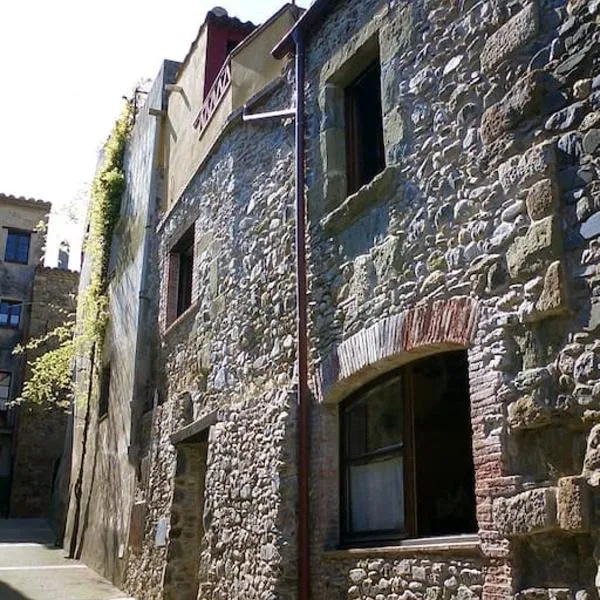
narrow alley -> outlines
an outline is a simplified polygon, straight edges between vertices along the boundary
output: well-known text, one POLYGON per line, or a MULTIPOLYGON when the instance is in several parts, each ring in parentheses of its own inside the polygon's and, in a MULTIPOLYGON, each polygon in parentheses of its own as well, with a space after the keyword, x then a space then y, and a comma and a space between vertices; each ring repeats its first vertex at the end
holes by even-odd
POLYGON ((32 519, 0 520, 0 600, 133 600, 79 561, 67 559, 65 551, 54 546, 54 536, 44 520, 32 519))

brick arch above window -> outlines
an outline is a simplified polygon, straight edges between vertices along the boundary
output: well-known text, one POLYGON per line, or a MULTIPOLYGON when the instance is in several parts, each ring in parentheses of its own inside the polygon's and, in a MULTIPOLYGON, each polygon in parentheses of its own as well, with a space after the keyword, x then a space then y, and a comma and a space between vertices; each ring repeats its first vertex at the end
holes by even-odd
POLYGON ((368 381, 389 370, 423 356, 446 350, 465 348, 470 345, 476 332, 481 307, 476 299, 464 296, 417 305, 402 312, 382 319, 370 327, 362 330, 347 339, 331 352, 319 366, 316 377, 316 389, 319 400, 330 403, 337 402, 368 381))

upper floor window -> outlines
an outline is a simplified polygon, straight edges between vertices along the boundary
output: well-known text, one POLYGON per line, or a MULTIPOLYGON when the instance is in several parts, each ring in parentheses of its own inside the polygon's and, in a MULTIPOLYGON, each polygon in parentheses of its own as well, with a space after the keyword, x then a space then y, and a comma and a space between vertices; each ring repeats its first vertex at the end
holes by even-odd
POLYGON ((355 192, 361 187, 369 182, 385 168, 385 161, 381 93, 381 75, 379 59, 369 65, 364 71, 345 88, 346 142, 347 172, 347 191, 349 195, 355 192))
POLYGON ((7 238, 4 261, 9 262, 27 264, 29 259, 30 240, 31 234, 27 232, 9 229, 7 233, 7 238))
POLYGON ((100 419, 108 414, 110 393, 111 369, 110 362, 102 367, 100 378, 100 383, 98 407, 98 415, 100 419))
POLYGON ((168 272, 167 324, 168 325, 184 313, 192 305, 193 285, 194 251, 194 231, 195 227, 193 224, 173 247, 169 255, 168 272))
POLYGON ((0 411, 7 410, 7 404, 10 399, 11 383, 12 376, 10 372, 4 371, 0 371, 0 411))
POLYGON ((20 323, 22 305, 21 301, 0 300, 0 326, 18 327, 20 323))
POLYGON ((409 537, 422 537, 476 532, 474 484, 467 363, 466 351, 445 353, 415 362, 361 390, 341 406, 342 532, 344 543, 371 543, 378 540, 397 540, 409 537))

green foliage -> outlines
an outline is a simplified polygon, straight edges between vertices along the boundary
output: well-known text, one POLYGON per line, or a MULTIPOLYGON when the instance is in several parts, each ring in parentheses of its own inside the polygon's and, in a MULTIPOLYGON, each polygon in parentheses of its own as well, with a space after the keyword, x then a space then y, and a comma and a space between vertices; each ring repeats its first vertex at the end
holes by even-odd
MULTIPOLYGON (((68 405, 73 394, 72 367, 75 356, 94 344, 100 349, 104 339, 108 317, 107 274, 113 231, 120 212, 120 201, 126 185, 123 163, 125 147, 131 131, 133 116, 133 102, 127 102, 104 147, 102 165, 96 174, 91 187, 91 198, 88 216, 89 230, 85 241, 84 250, 90 262, 90 279, 87 288, 79 299, 77 325, 71 315, 64 323, 43 336, 30 340, 26 346, 16 348, 14 352, 34 351, 38 356, 29 363, 30 375, 24 385, 22 393, 17 402, 27 401, 36 404, 61 404, 68 405), (47 347, 51 347, 48 351, 42 352, 47 347)), ((101 351, 96 351, 96 356, 102 356, 101 351)))
MULTIPOLYGON (((74 321, 56 328, 53 332, 53 336, 59 340, 57 347, 42 353, 29 363, 30 373, 24 384, 21 395, 17 402, 27 401, 31 403, 45 405, 57 405, 65 408, 69 406, 72 395, 72 383, 71 370, 75 353, 75 341, 73 337, 74 321)), ((37 348, 43 347, 41 342, 34 340, 33 344, 37 348)), ((44 344, 53 341, 48 338, 44 344)))
POLYGON ((108 318, 108 303, 106 279, 113 231, 120 212, 120 201, 126 185, 123 164, 125 146, 129 136, 132 124, 132 103, 128 102, 124 108, 120 117, 117 121, 109 138, 104 147, 104 158, 102 166, 97 173, 92 184, 89 218, 89 232, 85 244, 85 252, 91 262, 90 280, 81 302, 82 329, 78 334, 83 336, 85 342, 90 341, 102 346, 108 318))

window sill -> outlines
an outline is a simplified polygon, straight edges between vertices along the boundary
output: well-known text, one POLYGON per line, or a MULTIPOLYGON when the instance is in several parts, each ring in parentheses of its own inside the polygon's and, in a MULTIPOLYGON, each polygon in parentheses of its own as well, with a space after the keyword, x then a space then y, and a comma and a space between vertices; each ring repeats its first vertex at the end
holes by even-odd
POLYGON ((196 313, 199 307, 198 300, 189 306, 186 310, 167 326, 162 335, 167 336, 181 325, 187 321, 190 317, 196 313))
POLYGON ((345 548, 326 551, 322 557, 326 560, 334 560, 381 556, 407 556, 415 554, 436 554, 441 553, 466 554, 476 554, 481 552, 481 543, 478 534, 469 534, 467 535, 445 536, 429 538, 422 538, 406 540, 392 546, 388 546, 357 548, 345 548))
POLYGON ((337 234, 347 228, 365 212, 379 202, 386 199, 396 184, 397 179, 396 175, 399 169, 397 166, 388 166, 371 181, 363 186, 358 190, 343 201, 342 204, 321 219, 321 225, 323 230, 331 234, 337 234))
POLYGON ((29 261, 24 261, 26 262, 15 260, 13 260, 7 259, 5 257, 4 261, 6 264, 10 264, 23 266, 27 266, 29 265, 29 261))

